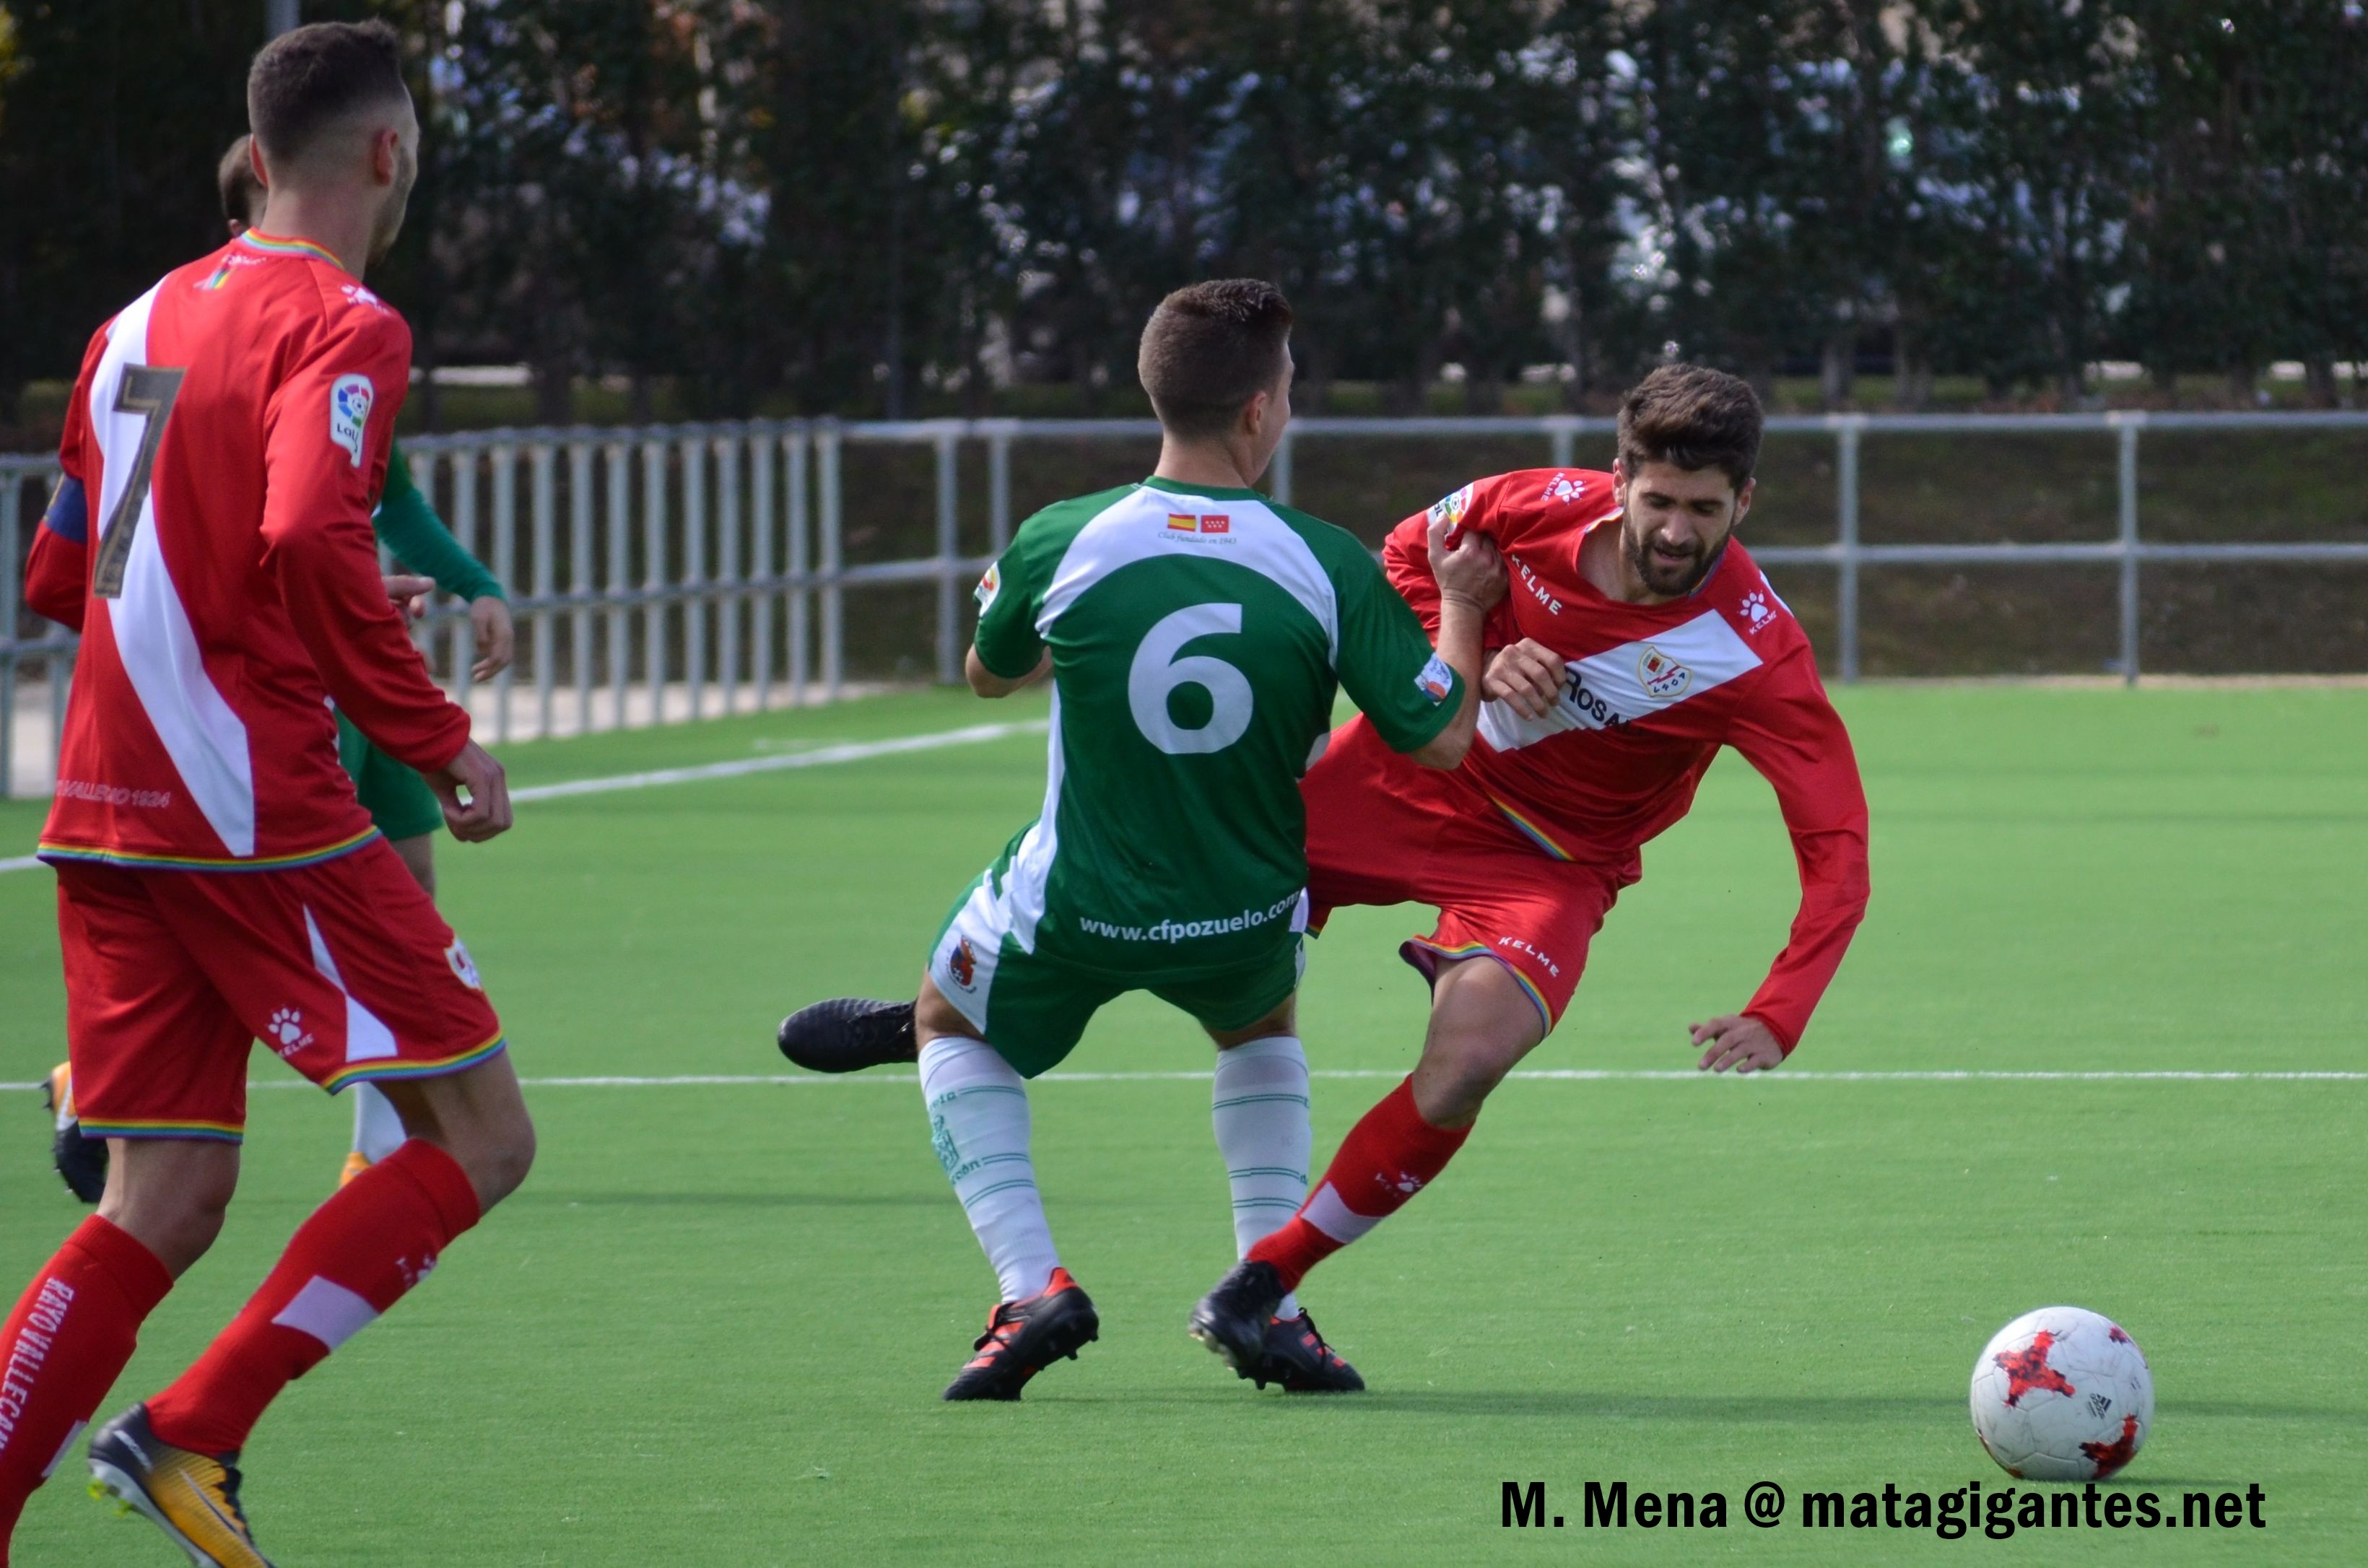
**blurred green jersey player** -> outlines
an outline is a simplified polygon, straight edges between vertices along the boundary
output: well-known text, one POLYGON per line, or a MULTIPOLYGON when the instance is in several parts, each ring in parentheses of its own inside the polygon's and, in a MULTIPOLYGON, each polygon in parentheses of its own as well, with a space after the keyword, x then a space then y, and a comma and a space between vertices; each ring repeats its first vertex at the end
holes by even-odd
MULTIPOLYGON (((1231 1182, 1238 1248, 1281 1224, 1304 1196, 1309 1154, 1308 1074, 1293 1014, 1306 916, 1305 823, 1297 782, 1328 735, 1336 690, 1345 688, 1390 745, 1436 767, 1460 763, 1474 733, 1482 616, 1504 593, 1504 569, 1492 546, 1435 547, 1449 602, 1437 647, 1354 537, 1254 491, 1289 418, 1291 309, 1269 284, 1232 279, 1172 293, 1145 326, 1138 367, 1165 433, 1158 468, 1144 482, 1057 504, 1028 519, 978 589, 981 616, 967 675, 981 697, 1002 698, 1049 676, 1054 686, 1044 809, 958 900, 931 949, 912 1022, 934 1144, 999 1279, 1001 1300, 948 1399, 1016 1398, 1033 1373, 1097 1336, 1098 1314, 1058 1260, 1033 1178, 1026 1081, 1064 1060, 1099 1008, 1125 992, 1148 991, 1191 1014, 1219 1047, 1212 1113, 1231 1182)), ((1287 1388, 1347 1391, 1362 1385, 1288 1301, 1275 1316, 1276 1374, 1287 1388)), ((905 1009, 840 1001, 809 1010, 828 1022, 898 1028, 905 1009)))

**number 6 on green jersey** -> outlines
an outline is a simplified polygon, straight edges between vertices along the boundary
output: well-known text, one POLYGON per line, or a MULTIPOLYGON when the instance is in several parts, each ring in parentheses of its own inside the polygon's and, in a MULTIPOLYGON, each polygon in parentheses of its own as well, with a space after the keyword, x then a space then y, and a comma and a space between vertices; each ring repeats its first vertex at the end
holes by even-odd
POLYGON ((1295 940, 1292 913, 1305 887, 1304 817, 1297 783, 1330 730, 1335 690, 1344 687, 1391 745, 1413 752, 1440 733, 1463 703, 1461 686, 1360 542, 1344 531, 1244 489, 1190 487, 1159 479, 1055 505, 1030 518, 980 586, 976 653, 989 671, 1010 679, 1032 670, 1050 648, 1055 686, 1044 811, 984 884, 998 938, 1114 976, 1209 972, 1295 940))

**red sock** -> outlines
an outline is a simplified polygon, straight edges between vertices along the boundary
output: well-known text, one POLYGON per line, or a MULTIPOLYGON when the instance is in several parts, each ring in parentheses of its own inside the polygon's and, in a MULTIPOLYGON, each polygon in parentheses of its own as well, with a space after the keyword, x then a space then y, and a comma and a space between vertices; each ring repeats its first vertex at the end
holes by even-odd
POLYGON ((0 1332, 0 1564, 7 1560, 6 1543, 28 1496, 40 1485, 91 1416, 132 1355, 139 1326, 173 1286, 167 1268, 129 1233, 95 1214, 82 1223, 28 1287, 0 1332))
POLYGON ((1294 1290, 1314 1265, 1366 1233, 1437 1176, 1469 1136, 1472 1128, 1440 1129, 1424 1120, 1414 1104, 1410 1076, 1366 1113, 1347 1137, 1315 1190, 1290 1221, 1252 1246, 1247 1256, 1274 1265, 1287 1289, 1294 1290))
POLYGON ((258 1291, 184 1375, 147 1404, 157 1437, 178 1447, 217 1455, 241 1449, 266 1407, 290 1381, 301 1376, 427 1277, 445 1246, 478 1221, 481 1207, 462 1168, 440 1149, 415 1138, 337 1191, 303 1223, 258 1291))

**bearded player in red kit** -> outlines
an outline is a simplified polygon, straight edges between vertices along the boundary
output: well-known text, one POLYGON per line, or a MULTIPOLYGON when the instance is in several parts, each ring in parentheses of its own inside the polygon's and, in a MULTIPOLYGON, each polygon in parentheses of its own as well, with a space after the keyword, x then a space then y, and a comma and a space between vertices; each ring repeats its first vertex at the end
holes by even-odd
POLYGON ((169 275, 108 323, 90 345, 68 413, 60 483, 37 541, 28 582, 53 603, 60 562, 85 562, 80 658, 40 858, 56 867, 73 1078, 85 1132, 109 1139, 110 1172, 99 1209, 39 1272, 0 1330, 0 1558, 28 1496, 61 1460, 131 1358, 141 1323, 213 1242, 237 1179, 248 1054, 255 1039, 324 1089, 374 1082, 393 1100, 410 1139, 313 1213, 245 1307, 177 1381, 109 1422, 89 1444, 94 1479, 201 1564, 264 1566, 240 1506, 238 1453, 270 1400, 426 1278, 445 1248, 525 1177, 534 1137, 497 1020, 465 949, 362 809, 339 763, 335 708, 435 788, 455 836, 482 841, 510 825, 503 769, 470 739, 470 719, 432 684, 381 580, 370 518, 410 366, 409 329, 359 278, 393 241, 416 168, 417 127, 391 28, 321 24, 284 34, 258 54, 248 80, 248 109, 268 202, 261 225, 169 275))
MULTIPOLYGON (((1772 784, 1798 859, 1803 895, 1790 940, 1744 1008, 1691 1027, 1702 1069, 1749 1073, 1777 1067, 1797 1044, 1863 913, 1869 893, 1866 804, 1848 734, 1823 691, 1807 637, 1732 534, 1749 509, 1763 417, 1748 384, 1713 369, 1674 365, 1652 373, 1622 400, 1614 471, 1523 470, 1466 484, 1430 510, 1496 542, 1513 581, 1488 630, 1479 740, 1460 769, 1425 772, 1388 752, 1361 718, 1342 728, 1305 780, 1313 905, 1431 903, 1440 924, 1400 949, 1433 987, 1429 1029, 1415 1072, 1356 1124, 1297 1215, 1252 1248, 1193 1312, 1191 1331, 1247 1377, 1258 1377, 1269 1315, 1317 1262, 1366 1233, 1445 1169, 1497 1084, 1551 1030, 1572 999, 1591 939, 1620 891, 1641 875, 1640 847, 1683 816, 1719 747, 1733 746, 1772 784)), ((1423 516, 1396 528, 1384 551, 1392 584, 1429 620, 1438 615, 1423 516)))

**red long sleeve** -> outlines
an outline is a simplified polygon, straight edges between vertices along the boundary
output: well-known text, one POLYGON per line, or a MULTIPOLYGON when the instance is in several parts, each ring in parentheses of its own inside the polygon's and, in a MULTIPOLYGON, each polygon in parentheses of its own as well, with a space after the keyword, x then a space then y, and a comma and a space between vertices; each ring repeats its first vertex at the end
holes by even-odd
POLYGON ((24 593, 27 605, 39 614, 76 632, 83 631, 88 568, 87 543, 53 530, 46 522, 37 529, 27 564, 24 593))
POLYGON ((1725 739, 1773 786, 1795 853, 1803 894, 1787 944, 1745 1010, 1773 1030, 1788 1054, 1799 1041, 1818 1002, 1839 969, 1869 901, 1868 813, 1863 789, 1847 731, 1827 699, 1805 646, 1764 673, 1765 690, 1738 709, 1725 739))
POLYGON ((380 747, 412 767, 431 773, 447 766, 469 741, 470 717, 434 685, 383 587, 370 517, 372 499, 383 483, 395 417, 407 385, 409 331, 392 311, 355 308, 342 312, 336 328, 278 391, 269 412, 264 517, 265 566, 276 581, 291 626, 340 710, 380 747))

